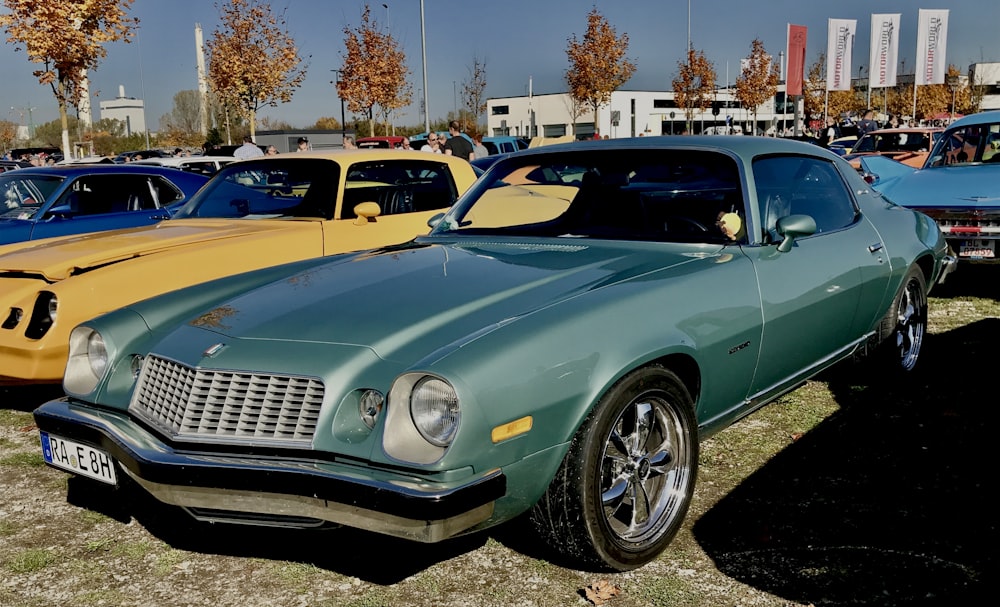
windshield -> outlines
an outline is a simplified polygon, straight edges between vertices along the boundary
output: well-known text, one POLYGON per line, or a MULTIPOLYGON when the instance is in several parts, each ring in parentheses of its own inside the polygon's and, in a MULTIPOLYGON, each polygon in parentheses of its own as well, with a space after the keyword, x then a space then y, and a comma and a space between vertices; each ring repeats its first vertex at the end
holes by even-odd
POLYGON ((739 170, 733 158, 718 152, 640 149, 615 152, 575 151, 534 155, 514 155, 497 163, 432 231, 432 235, 500 235, 722 243, 734 240, 733 234, 726 231, 738 220, 741 224, 746 216, 739 170), (722 229, 723 217, 727 219, 726 229, 722 229))
POLYGON ((63 181, 62 176, 24 175, 13 171, 0 175, 0 218, 25 220, 34 218, 42 207, 43 203, 58 189, 63 181))
POLYGON ((311 217, 333 218, 340 169, 338 164, 330 160, 314 159, 272 159, 236 162, 226 166, 177 212, 175 218, 244 218, 311 217))
POLYGON ((972 124, 947 130, 938 141, 925 166, 932 167, 961 164, 1000 162, 1000 123, 987 123, 985 124, 972 124))
MULTIPOLYGON (((854 146, 851 153, 866 152, 884 153, 889 152, 928 152, 933 145, 932 138, 932 132, 926 131, 898 132, 888 132, 874 131, 863 136, 854 146)), ((934 132, 933 137, 939 136, 941 132, 934 132)))

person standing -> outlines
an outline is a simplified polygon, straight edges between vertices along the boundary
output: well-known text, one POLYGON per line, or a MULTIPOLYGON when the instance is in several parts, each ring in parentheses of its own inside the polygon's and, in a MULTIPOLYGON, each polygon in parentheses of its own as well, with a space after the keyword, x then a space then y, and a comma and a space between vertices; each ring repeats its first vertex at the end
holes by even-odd
POLYGON ((243 144, 233 152, 233 156, 238 159, 246 159, 260 157, 264 156, 264 152, 254 143, 250 135, 243 136, 243 144))
POLYGON ((475 158, 472 144, 460 134, 459 125, 458 120, 454 120, 449 123, 449 137, 444 146, 443 150, 446 155, 451 155, 471 161, 475 158))
POLYGON ((279 153, 277 149, 274 145, 269 145, 265 153, 266 156, 271 156, 276 155, 279 153))
POLYGON ((840 132, 836 120, 833 116, 828 116, 826 120, 826 125, 820 138, 820 144, 824 147, 828 147, 831 142, 840 137, 840 132))
POLYGON ((440 153, 440 151, 438 143, 439 139, 437 133, 433 132, 429 133, 426 144, 420 148, 420 151, 425 152, 440 153))
POLYGON ((343 149, 357 149, 355 142, 354 136, 344 136, 343 141, 343 149))
POLYGON ((858 130, 858 138, 860 138, 867 133, 878 129, 878 125, 873 118, 874 114, 872 109, 867 109, 864 114, 862 120, 859 121, 857 126, 858 130))
POLYGON ((299 137, 297 141, 297 152, 309 152, 309 141, 307 137, 299 137))
POLYGON ((473 151, 475 159, 484 158, 489 156, 489 152, 482 142, 482 136, 479 132, 472 135, 473 143, 473 151))
POLYGON ((404 150, 408 150, 406 151, 412 150, 410 143, 409 138, 404 136, 401 141, 400 144, 400 148, 398 149, 404 150))

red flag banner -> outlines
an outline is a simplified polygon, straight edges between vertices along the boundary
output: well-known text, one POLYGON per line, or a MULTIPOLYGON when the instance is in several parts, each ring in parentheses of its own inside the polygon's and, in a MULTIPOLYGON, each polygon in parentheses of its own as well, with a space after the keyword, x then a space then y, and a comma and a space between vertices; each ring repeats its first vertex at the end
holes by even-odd
POLYGON ((801 96, 803 92, 803 85, 806 49, 807 27, 789 24, 787 45, 788 49, 788 62, 786 82, 786 96, 801 96))

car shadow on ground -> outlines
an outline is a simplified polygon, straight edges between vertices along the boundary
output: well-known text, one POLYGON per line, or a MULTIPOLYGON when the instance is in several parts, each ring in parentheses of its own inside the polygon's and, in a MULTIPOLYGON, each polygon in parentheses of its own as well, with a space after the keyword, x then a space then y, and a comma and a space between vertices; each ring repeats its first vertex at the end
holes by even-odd
POLYGON ((397 583, 436 564, 472 551, 482 546, 486 539, 485 534, 476 534, 433 544, 426 544, 344 527, 329 526, 324 528, 306 529, 209 523, 197 521, 181 508, 160 503, 128 481, 118 488, 108 487, 74 477, 68 480, 67 501, 73 505, 100 513, 127 524, 132 518, 154 536, 176 549, 211 555, 254 558, 302 563, 381 585, 397 583))
POLYGON ((902 382, 861 373, 856 365, 842 365, 825 377, 841 409, 771 460, 703 515, 692 528, 696 539, 722 572, 745 584, 798 603, 818 605, 970 605, 993 601, 999 535, 993 495, 996 457, 992 449, 998 420, 993 372, 986 371, 994 359, 995 344, 1000 343, 1000 319, 985 319, 926 339, 919 372, 902 382))

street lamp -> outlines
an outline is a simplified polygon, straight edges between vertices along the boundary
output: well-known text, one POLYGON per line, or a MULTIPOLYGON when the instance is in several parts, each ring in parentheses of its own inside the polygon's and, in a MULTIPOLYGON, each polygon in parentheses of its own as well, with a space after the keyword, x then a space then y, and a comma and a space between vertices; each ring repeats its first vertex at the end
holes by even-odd
POLYGON ((424 14, 424 0, 420 0, 420 15, 421 37, 422 61, 423 83, 423 99, 425 127, 425 132, 430 133, 428 95, 427 76, 426 44, 424 14))
POLYGON ((960 88, 960 84, 958 76, 949 75, 946 79, 948 87, 952 90, 952 100, 950 118, 949 123, 953 122, 955 117, 956 94, 958 89, 960 88))
POLYGON ((338 97, 340 98, 341 106, 341 127, 342 143, 343 143, 346 132, 344 100, 339 91, 339 86, 341 82, 341 70, 337 69, 332 70, 336 75, 336 79, 334 83, 336 88, 338 97))

